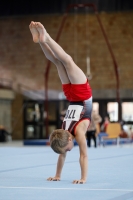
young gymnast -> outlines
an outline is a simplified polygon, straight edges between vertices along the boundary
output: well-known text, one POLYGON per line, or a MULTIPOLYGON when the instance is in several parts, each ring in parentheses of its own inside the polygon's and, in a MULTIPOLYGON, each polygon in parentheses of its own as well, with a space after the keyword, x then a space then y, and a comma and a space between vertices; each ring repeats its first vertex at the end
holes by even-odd
POLYGON ((87 179, 88 165, 87 147, 86 136, 86 132, 90 123, 91 118, 92 104, 92 95, 90 86, 86 77, 82 70, 75 64, 73 60, 50 36, 47 32, 43 25, 39 22, 34 22, 32 21, 29 26, 33 39, 34 43, 39 43, 47 59, 48 59, 56 65, 58 72, 62 85, 63 90, 66 97, 70 104, 67 111, 62 125, 62 129, 58 129, 53 131, 50 136, 50 146, 55 152, 59 154, 57 165, 56 173, 54 177, 50 177, 46 180, 51 181, 59 181, 61 177, 62 170, 65 160, 67 152, 73 148, 73 139, 75 139, 79 146, 80 157, 79 161, 81 169, 81 179, 72 181, 75 184, 81 184, 85 183, 87 179))

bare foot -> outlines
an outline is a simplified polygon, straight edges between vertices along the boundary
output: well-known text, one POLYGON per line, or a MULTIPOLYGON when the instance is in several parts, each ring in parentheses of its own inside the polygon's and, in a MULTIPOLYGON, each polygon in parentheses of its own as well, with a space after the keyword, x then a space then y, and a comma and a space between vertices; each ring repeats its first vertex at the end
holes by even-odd
POLYGON ((36 28, 39 33, 39 42, 42 43, 46 43, 49 35, 43 25, 39 22, 35 22, 35 24, 36 28))
POLYGON ((36 28, 35 22, 32 21, 29 26, 29 28, 33 37, 33 41, 36 43, 39 43, 39 33, 37 29, 36 28))

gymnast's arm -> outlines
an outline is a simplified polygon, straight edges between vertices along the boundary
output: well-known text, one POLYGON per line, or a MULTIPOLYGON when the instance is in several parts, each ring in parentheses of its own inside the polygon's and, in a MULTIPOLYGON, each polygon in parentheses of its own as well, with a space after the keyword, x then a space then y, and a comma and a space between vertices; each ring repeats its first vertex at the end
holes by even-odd
POLYGON ((79 146, 80 156, 79 161, 81 169, 81 179, 79 180, 74 180, 73 183, 76 184, 81 184, 85 183, 87 179, 88 167, 88 162, 87 147, 86 138, 84 132, 83 134, 83 130, 80 129, 80 131, 79 129, 80 133, 76 133, 76 137, 75 138, 79 146))
POLYGON ((60 154, 58 158, 57 164, 56 173, 55 177, 50 177, 46 180, 51 181, 60 181, 61 174, 63 166, 65 161, 66 155, 66 153, 62 154, 60 154))

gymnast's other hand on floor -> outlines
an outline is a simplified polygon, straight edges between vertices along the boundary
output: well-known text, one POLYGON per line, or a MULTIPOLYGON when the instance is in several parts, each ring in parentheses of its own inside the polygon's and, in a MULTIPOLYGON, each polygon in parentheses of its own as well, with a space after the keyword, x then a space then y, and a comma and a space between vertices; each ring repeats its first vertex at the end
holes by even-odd
POLYGON ((60 177, 50 177, 46 180, 49 181, 60 181, 60 177))

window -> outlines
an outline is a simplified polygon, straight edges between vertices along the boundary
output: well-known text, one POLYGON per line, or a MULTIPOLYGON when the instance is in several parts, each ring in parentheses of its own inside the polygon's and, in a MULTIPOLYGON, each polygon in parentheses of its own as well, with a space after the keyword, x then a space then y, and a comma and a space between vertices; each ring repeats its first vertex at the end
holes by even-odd
POLYGON ((133 103, 131 102, 123 102, 122 105, 122 119, 125 121, 133 121, 133 103))
POLYGON ((93 111, 95 111, 95 113, 99 114, 99 103, 97 102, 93 102, 93 111))
POLYGON ((109 102, 107 105, 107 111, 109 115, 110 119, 110 121, 118 121, 118 103, 116 102, 109 102))
POLYGON ((33 104, 34 105, 31 104, 27 107, 26 112, 26 119, 28 122, 39 121, 40 119, 40 114, 41 116, 39 104, 36 103, 35 105, 33 104))
POLYGON ((32 138, 34 138, 34 126, 30 125, 26 127, 26 137, 27 139, 32 138))
POLYGON ((35 125, 37 126, 31 125, 27 125, 26 128, 26 139, 40 139, 40 128, 42 127, 35 125))

